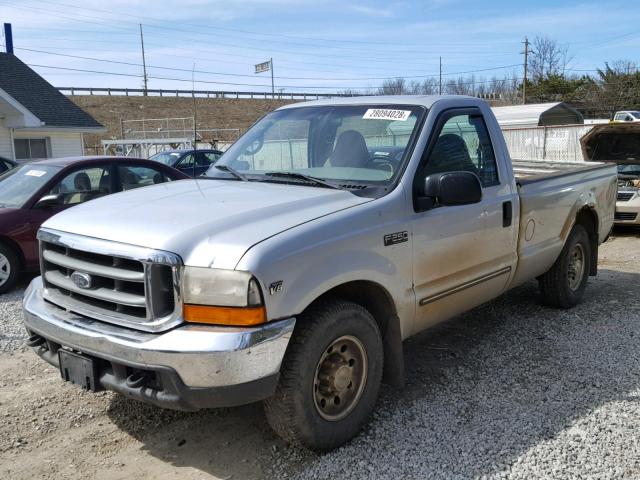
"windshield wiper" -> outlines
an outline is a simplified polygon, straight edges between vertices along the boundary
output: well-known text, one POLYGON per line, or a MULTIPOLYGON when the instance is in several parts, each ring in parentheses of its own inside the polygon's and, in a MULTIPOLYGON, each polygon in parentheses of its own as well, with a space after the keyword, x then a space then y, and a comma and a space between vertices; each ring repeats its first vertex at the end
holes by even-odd
POLYGON ((238 179, 242 181, 249 181, 249 179, 244 175, 240 173, 234 169, 226 165, 214 165, 215 168, 222 171, 229 173, 238 179))
POLYGON ((326 188, 337 189, 342 189, 338 186, 330 183, 322 179, 315 177, 296 172, 267 172, 263 175, 273 177, 294 178, 304 180, 326 188))

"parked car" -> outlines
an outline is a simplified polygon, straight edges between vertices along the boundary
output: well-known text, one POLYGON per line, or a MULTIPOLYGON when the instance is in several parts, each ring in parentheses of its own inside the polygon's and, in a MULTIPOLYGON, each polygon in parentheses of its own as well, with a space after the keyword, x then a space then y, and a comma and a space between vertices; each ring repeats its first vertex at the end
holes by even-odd
POLYGON ((616 225, 640 226, 640 123, 633 122, 602 125, 597 125, 580 139, 584 158, 602 162, 609 162, 617 164, 618 174, 618 188, 615 218, 616 225))
POLYGON ((619 111, 614 114, 613 122, 640 122, 640 111, 619 111))
POLYGON ((0 157, 0 174, 12 169, 18 165, 17 163, 13 161, 3 157, 0 157))
POLYGON ((13 287, 20 271, 36 271, 39 265, 36 233, 41 224, 53 215, 73 206, 113 193, 168 181, 189 178, 180 172, 167 166, 141 159, 110 157, 69 157, 22 164, 0 176, 0 293, 6 292, 13 287))
POLYGON ((223 152, 211 149, 185 149, 181 150, 166 150, 158 153, 150 157, 150 160, 157 161, 177 169, 191 177, 196 177, 201 175, 209 169, 210 165, 214 163, 222 156, 223 152))
POLYGON ((288 442, 324 451, 345 443, 356 434, 372 412, 382 380, 398 386, 403 383, 403 340, 487 301, 528 280, 539 279, 543 302, 562 309, 581 302, 589 276, 597 274, 598 245, 606 239, 613 224, 617 173, 614 165, 599 163, 576 165, 522 165, 511 161, 497 121, 486 102, 472 97, 392 96, 333 99, 282 107, 259 120, 203 177, 101 199, 54 216, 39 231, 44 270, 24 294, 24 321, 36 354, 60 368, 64 379, 92 390, 108 389, 158 406, 186 410, 234 405, 263 400, 270 425, 288 442))

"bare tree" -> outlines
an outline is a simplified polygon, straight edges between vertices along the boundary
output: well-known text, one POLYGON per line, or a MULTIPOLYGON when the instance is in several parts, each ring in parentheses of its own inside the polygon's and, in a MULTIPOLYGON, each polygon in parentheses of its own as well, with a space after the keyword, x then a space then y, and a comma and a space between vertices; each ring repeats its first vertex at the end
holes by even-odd
POLYGON ((447 81, 445 85, 445 92, 449 94, 458 95, 474 95, 474 87, 476 83, 475 77, 473 75, 465 78, 461 76, 456 79, 452 79, 447 81))
POLYGON ((405 79, 401 77, 396 77, 398 78, 384 80, 382 86, 378 88, 378 95, 400 95, 408 93, 408 88, 407 83, 405 79))
POLYGON ((532 49, 529 55, 528 59, 529 78, 536 83, 553 75, 564 75, 566 67, 573 57, 568 53, 568 47, 559 45, 556 40, 550 38, 545 36, 544 37, 536 36, 532 43, 532 49))

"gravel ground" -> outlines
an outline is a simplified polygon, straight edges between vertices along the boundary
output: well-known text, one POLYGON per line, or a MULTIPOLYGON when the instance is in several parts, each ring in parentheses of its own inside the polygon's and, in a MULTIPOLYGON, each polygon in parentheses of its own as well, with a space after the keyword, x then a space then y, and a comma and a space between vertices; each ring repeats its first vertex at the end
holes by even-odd
POLYGON ((26 333, 22 323, 21 303, 25 288, 33 276, 25 276, 18 281, 17 288, 8 293, 0 295, 0 353, 3 353, 18 350, 25 350, 24 341, 26 338, 26 333))
POLYGON ((93 478, 326 478, 558 479, 640 479, 640 301, 640 238, 634 232, 620 232, 601 248, 599 277, 590 281, 585 302, 568 312, 538 306, 536 285, 533 281, 451 322, 409 340, 405 346, 408 386, 400 392, 384 387, 372 422, 353 442, 329 454, 317 455, 285 445, 271 433, 258 405, 193 413, 164 411, 108 393, 90 394, 61 382, 55 370, 20 348, 19 292, 0 297, 0 445, 0 477, 13 479, 86 477, 93 478))

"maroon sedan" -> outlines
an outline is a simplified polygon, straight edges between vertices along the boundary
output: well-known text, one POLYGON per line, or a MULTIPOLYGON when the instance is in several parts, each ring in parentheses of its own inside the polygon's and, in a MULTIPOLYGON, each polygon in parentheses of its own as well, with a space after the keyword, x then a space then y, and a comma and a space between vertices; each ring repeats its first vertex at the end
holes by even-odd
POLYGON ((36 234, 41 224, 56 213, 78 204, 113 193, 174 180, 190 178, 177 170, 154 161, 122 157, 70 157, 23 164, 5 173, 0 176, 0 294, 14 287, 19 271, 35 271, 39 268, 36 234))

